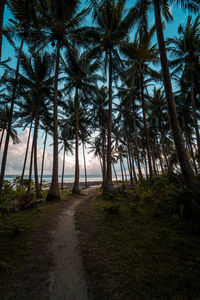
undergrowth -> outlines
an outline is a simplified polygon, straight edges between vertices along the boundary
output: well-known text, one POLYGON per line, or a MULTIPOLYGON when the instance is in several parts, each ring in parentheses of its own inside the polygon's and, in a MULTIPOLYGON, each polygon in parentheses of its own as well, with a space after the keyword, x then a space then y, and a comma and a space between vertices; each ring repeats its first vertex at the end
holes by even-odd
POLYGON ((93 294, 95 300, 106 299, 112 300, 152 299, 200 299, 200 235, 199 226, 194 223, 187 209, 191 194, 184 188, 182 183, 175 181, 165 176, 155 180, 154 184, 150 185, 148 181, 144 182, 131 191, 120 192, 116 191, 111 195, 98 195, 94 202, 84 203, 80 206, 76 215, 77 226, 80 231, 80 240, 84 261, 89 277, 93 294))

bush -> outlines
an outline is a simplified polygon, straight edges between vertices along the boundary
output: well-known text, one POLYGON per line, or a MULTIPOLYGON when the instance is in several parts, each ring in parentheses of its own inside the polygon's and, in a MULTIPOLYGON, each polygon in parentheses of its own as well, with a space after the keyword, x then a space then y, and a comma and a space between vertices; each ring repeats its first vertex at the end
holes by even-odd
POLYGON ((26 194, 26 190, 24 187, 20 187, 20 177, 16 177, 12 184, 9 180, 4 180, 3 185, 2 193, 1 198, 1 207, 0 205, 1 210, 5 211, 9 211, 15 209, 19 207, 23 207, 27 205, 29 203, 34 201, 35 200, 35 196, 33 192, 31 192, 29 197, 28 200, 26 194))

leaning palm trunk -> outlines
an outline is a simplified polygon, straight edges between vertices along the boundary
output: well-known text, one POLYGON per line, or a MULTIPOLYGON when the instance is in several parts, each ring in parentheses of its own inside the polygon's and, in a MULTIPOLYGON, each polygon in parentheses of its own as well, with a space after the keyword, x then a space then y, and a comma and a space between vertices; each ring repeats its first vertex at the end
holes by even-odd
POLYGON ((73 190, 74 193, 78 193, 80 192, 79 181, 79 146, 79 111, 78 94, 78 88, 76 88, 75 101, 75 179, 74 183, 73 190))
MULTIPOLYGON (((103 166, 100 155, 99 157, 99 160, 102 173, 102 181, 103 179, 103 166)), ((102 185, 102 187, 103 187, 103 186, 102 185)))
POLYGON ((0 145, 0 150, 1 148, 1 147, 4 135, 5 131, 5 129, 3 129, 1 134, 0 145))
POLYGON ((24 175, 26 164, 28 152, 30 140, 31 133, 32 127, 32 122, 31 120, 30 130, 29 128, 29 133, 28 137, 26 150, 25 155, 24 162, 23 166, 22 173, 20 181, 20 186, 22 186, 23 182, 24 175))
POLYGON ((42 186, 43 174, 44 165, 45 153, 46 148, 47 136, 48 130, 46 129, 45 135, 44 146, 43 150, 42 163, 41 169, 40 184, 40 190, 42 190, 42 186))
POLYGON ((192 143, 191 138, 191 137, 188 129, 186 132, 186 136, 188 141, 189 148, 188 146, 190 153, 192 159, 195 172, 196 175, 198 175, 197 167, 194 154, 192 143))
POLYGON ((193 115, 193 119, 195 131, 196 134, 197 144, 198 153, 200 153, 200 138, 197 117, 197 115, 195 101, 194 88, 194 84, 193 73, 191 69, 191 99, 193 115))
POLYGON ((2 47, 3 31, 3 20, 4 16, 5 4, 5 0, 1 0, 0 3, 0 63, 1 61, 2 47))
POLYGON ((85 152, 85 148, 84 143, 82 144, 83 152, 84 166, 85 180, 85 188, 87 189, 88 186, 87 181, 87 172, 86 165, 85 152))
POLYGON ((34 169, 35 181, 36 195, 36 199, 42 198, 42 194, 41 194, 39 182, 38 178, 38 174, 37 157, 37 138, 38 134, 39 118, 39 113, 40 112, 36 111, 35 120, 34 139, 33 137, 34 157, 34 169))
POLYGON ((107 155, 107 175, 106 180, 105 191, 110 192, 114 191, 113 190, 112 177, 111 158, 111 137, 112 119, 112 58, 111 47, 109 50, 109 100, 108 119, 108 136, 107 155))
MULTIPOLYGON (((168 114, 173 135, 173 137, 180 165, 186 185, 190 189, 195 193, 200 193, 200 185, 195 176, 189 161, 186 151, 178 120, 175 101, 172 89, 171 80, 169 70, 167 57, 164 38, 162 26, 160 7, 160 0, 153 0, 154 5, 154 9, 156 24, 156 28, 159 47, 161 63, 166 96, 167 102, 168 114)), ((196 206, 193 200, 191 200, 191 208, 196 216, 196 212, 195 210, 196 206)))
POLYGON ((58 40, 57 45, 56 65, 56 66, 54 82, 54 114, 53 118, 54 122, 53 141, 54 141, 53 146, 53 165, 52 180, 50 188, 47 195, 46 200, 49 201, 55 199, 60 199, 60 194, 58 180, 58 80, 59 70, 60 50, 60 45, 58 40))
POLYGON ((1 167, 0 182, 0 194, 2 190, 2 189, 5 171, 6 164, 7 158, 8 149, 10 136, 11 135, 11 131, 13 116, 14 106, 16 95, 17 88, 18 82, 19 69, 21 56, 23 46, 24 42, 24 37, 21 42, 21 43, 18 55, 17 64, 15 75, 15 79, 13 87, 11 102, 11 103, 8 120, 8 125, 6 137, 3 154, 1 167))
POLYGON ((124 172, 126 183, 128 181, 127 176, 127 174, 126 169, 122 158, 122 165, 124 172))
POLYGON ((65 143, 64 145, 63 160, 62 176, 61 184, 61 188, 63 191, 64 187, 64 176, 65 162, 65 151, 66 153, 65 148, 65 143))
POLYGON ((116 184, 118 184, 118 180, 116 170, 113 162, 112 161, 112 165, 115 176, 116 180, 116 184))

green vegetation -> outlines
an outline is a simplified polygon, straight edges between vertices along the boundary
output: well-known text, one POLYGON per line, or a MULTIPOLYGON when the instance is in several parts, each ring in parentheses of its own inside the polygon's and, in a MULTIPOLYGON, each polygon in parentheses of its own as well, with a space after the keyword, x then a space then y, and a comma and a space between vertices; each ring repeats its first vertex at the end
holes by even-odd
MULTIPOLYGON (((48 268, 49 261, 48 250, 48 241, 46 238, 47 231, 45 231, 45 226, 51 227, 53 221, 51 217, 56 212, 60 205, 60 202, 55 202, 48 203, 44 201, 28 209, 12 213, 8 213, 2 210, 0 216, 0 299, 12 299, 10 298, 3 298, 13 292, 11 291, 18 287, 18 278, 22 278, 28 276, 25 266, 32 263, 37 264, 39 260, 40 270, 48 268)), ((70 190, 62 193, 61 198, 63 201, 67 200, 71 194, 70 190)), ((29 284, 33 284, 31 280, 29 284)), ((32 281, 33 279, 33 273, 32 275, 32 281)))
POLYGON ((108 299, 200 299, 200 281, 199 277, 200 263, 200 247, 199 226, 195 225, 188 210, 187 204, 190 196, 180 183, 179 178, 170 178, 164 176, 155 180, 152 187, 146 180, 142 185, 138 185, 135 191, 120 192, 115 191, 112 196, 103 196, 100 192, 95 201, 81 204, 76 215, 77 226, 80 231, 80 242, 85 265, 88 273, 94 300, 108 299))

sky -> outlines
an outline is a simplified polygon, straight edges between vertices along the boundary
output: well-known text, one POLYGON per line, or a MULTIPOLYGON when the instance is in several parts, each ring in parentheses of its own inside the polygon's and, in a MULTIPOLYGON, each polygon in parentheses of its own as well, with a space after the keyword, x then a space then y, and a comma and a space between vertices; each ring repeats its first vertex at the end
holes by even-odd
MULTIPOLYGON (((25 153, 27 137, 28 137, 28 129, 23 130, 19 128, 16 128, 20 139, 20 143, 16 145, 10 143, 8 155, 8 161, 6 169, 6 174, 9 175, 16 174, 20 174, 21 172, 23 162, 25 153)), ((165 38, 173 36, 177 34, 177 29, 181 22, 183 25, 186 21, 189 14, 181 9, 175 6, 171 6, 170 9, 175 21, 166 24, 164 35, 165 33, 165 38)), ((99 162, 98 160, 94 158, 92 153, 88 153, 89 148, 86 152, 86 157, 88 172, 88 174, 100 174, 101 172, 99 162)), ((2 60, 5 60, 9 58, 12 58, 10 65, 14 68, 16 64, 15 54, 13 49, 5 39, 3 39, 2 56, 2 60)), ((45 163, 44 174, 51 174, 52 170, 52 164, 53 160, 52 155, 52 139, 48 137, 47 144, 47 153, 45 159, 45 163)), ((69 175, 74 173, 74 160, 75 160, 73 155, 67 155, 65 169, 65 174, 69 175)), ((38 138, 38 166, 40 171, 41 162, 44 136, 40 130, 38 138)), ((4 21, 4 25, 6 25, 8 21, 12 16, 8 9, 6 7, 4 21)), ((80 148, 80 171, 83 175, 83 160, 82 151, 80 148)), ((63 151, 61 151, 59 157, 59 175, 61 172, 63 151)), ((127 0, 127 10, 137 1, 131 0, 127 0)), ((154 24, 153 12, 150 12, 149 18, 150 20, 150 25, 154 24)), ((85 25, 91 25, 92 21, 90 16, 88 16, 85 25)), ((120 169, 117 163, 116 167, 118 175, 120 173, 120 169)), ((2 155, 2 149, 0 152, 0 162, 2 155)), ((130 37, 134 35, 132 30, 130 37)), ((28 171, 28 165, 26 169, 26 175, 28 171)), ((0 68, 0 75, 2 74, 2 70, 0 68)), ((154 41, 156 43, 156 35, 154 41)), ((29 163, 29 156, 28 161, 29 163)), ((83 3, 84 6, 84 0, 83 3)))

